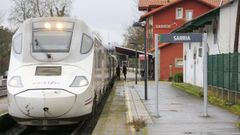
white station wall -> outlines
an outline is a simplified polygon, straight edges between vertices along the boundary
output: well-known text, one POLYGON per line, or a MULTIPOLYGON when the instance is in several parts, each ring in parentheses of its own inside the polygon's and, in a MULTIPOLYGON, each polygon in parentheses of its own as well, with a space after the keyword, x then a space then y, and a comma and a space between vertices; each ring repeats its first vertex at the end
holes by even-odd
POLYGON ((201 86, 203 85, 203 65, 203 52, 201 51, 202 49, 202 43, 184 43, 183 49, 184 53, 184 67, 183 65, 184 71, 183 69, 184 77, 184 81, 185 83, 189 83, 194 85, 201 86), (195 58, 197 59, 194 59, 194 53, 196 57, 195 58))
POLYGON ((220 48, 221 53, 226 53, 233 52, 234 45, 235 29, 237 10, 237 1, 235 0, 233 4, 230 4, 220 9, 220 13, 219 28, 219 32, 218 36, 220 48))

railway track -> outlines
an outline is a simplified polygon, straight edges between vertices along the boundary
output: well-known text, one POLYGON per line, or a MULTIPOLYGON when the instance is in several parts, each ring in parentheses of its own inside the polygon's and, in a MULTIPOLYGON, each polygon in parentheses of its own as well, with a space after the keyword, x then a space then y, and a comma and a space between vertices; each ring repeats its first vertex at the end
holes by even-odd
MULTIPOLYGON (((92 132, 96 124, 97 120, 93 120, 97 117, 95 117, 88 120, 80 122, 79 123, 78 125, 63 126, 51 127, 37 127, 20 125, 18 124, 14 121, 3 128, 7 128, 5 129, 0 129, 0 135, 50 135, 48 134, 55 135, 90 135, 92 132), (86 127, 87 129, 87 130, 85 129, 86 127)), ((3 121, 8 121, 12 118, 7 118, 3 121)), ((3 122, 1 123, 6 123, 4 122, 3 122)), ((7 113, 6 115, 8 115, 7 113)))
POLYGON ((26 126, 20 125, 15 122, 9 114, 7 114, 7 113, 1 116, 0 117, 0 135, 50 135, 48 134, 55 135, 91 135, 95 127, 103 109, 111 90, 109 90, 103 97, 100 104, 97 106, 95 115, 91 117, 87 120, 81 122, 80 121, 78 125, 65 126, 51 127, 52 128, 47 127, 43 127, 39 128, 40 127, 26 126))

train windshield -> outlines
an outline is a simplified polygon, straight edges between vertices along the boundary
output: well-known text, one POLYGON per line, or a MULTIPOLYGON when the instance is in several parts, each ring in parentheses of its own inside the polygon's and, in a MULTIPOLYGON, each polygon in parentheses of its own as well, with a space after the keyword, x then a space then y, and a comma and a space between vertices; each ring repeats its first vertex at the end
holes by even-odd
POLYGON ((72 36, 73 27, 73 23, 65 22, 35 22, 37 23, 33 23, 33 42, 32 40, 33 46, 33 52, 69 52, 72 36))

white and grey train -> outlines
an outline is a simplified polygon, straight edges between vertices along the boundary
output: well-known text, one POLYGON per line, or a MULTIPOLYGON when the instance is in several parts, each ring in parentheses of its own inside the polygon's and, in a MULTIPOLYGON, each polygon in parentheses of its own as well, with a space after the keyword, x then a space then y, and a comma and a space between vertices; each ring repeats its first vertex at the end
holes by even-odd
POLYGON ((64 125, 78 123, 82 118, 91 114, 108 88, 112 85, 115 74, 114 67, 115 69, 116 58, 108 53, 107 49, 102 45, 102 41, 94 34, 84 22, 76 19, 68 18, 63 17, 63 18, 54 17, 52 18, 36 18, 25 21, 16 32, 13 37, 10 62, 8 76, 7 84, 9 105, 8 106, 9 114, 19 123, 25 125, 45 126, 58 125, 64 125))

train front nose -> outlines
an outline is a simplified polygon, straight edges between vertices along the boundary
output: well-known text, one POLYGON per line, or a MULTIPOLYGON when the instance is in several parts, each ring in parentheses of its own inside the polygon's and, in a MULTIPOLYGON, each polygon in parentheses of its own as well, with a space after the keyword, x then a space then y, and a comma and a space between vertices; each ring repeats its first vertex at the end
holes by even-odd
POLYGON ((40 117, 49 118, 55 118, 63 115, 70 111, 76 100, 76 95, 73 94, 64 90, 53 90, 46 89, 42 90, 28 90, 19 94, 15 95, 15 99, 19 109, 26 115, 30 117, 35 117, 42 118, 40 117))

